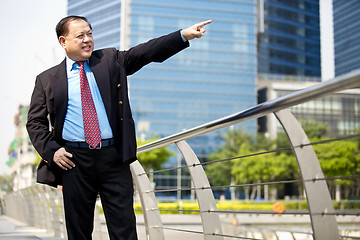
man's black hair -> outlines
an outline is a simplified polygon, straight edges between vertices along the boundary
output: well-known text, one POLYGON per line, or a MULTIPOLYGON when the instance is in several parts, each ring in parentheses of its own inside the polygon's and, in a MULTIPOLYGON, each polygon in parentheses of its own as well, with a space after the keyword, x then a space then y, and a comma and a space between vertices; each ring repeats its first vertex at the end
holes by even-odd
POLYGON ((56 26, 56 33, 59 40, 60 35, 61 36, 66 36, 68 33, 68 27, 69 23, 75 20, 82 20, 88 23, 88 24, 91 30, 92 29, 91 25, 87 18, 82 16, 78 16, 72 15, 73 16, 68 16, 60 20, 58 24, 56 26))

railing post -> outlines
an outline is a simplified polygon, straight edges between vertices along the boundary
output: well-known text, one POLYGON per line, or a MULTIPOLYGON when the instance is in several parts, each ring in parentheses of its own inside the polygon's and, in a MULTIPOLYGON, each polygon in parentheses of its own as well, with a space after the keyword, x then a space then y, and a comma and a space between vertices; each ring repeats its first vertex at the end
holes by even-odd
POLYGON ((50 209, 51 207, 51 212, 53 223, 54 236, 66 239, 68 237, 67 236, 64 213, 62 193, 60 189, 50 188, 52 187, 48 187, 47 186, 46 191, 48 194, 50 209))
POLYGON ((313 238, 316 240, 338 240, 339 238, 338 227, 335 215, 327 215, 326 213, 334 214, 334 209, 331 201, 331 197, 325 180, 315 180, 318 179, 323 179, 324 175, 322 169, 312 146, 308 145, 310 142, 300 124, 288 109, 274 113, 283 127, 289 139, 295 156, 297 160, 301 175, 303 180, 309 180, 314 179, 314 181, 303 181, 306 194, 313 232, 313 238), (295 147, 297 146, 303 146, 301 147, 295 147))
POLYGON ((142 207, 144 220, 146 231, 146 240, 163 240, 165 239, 164 235, 163 226, 161 219, 160 213, 155 195, 150 181, 141 165, 137 160, 130 165, 136 187, 139 193, 142 207))
POLYGON ((54 234, 53 221, 53 219, 51 213, 51 206, 49 198, 49 194, 47 193, 46 189, 51 187, 46 185, 36 184, 35 187, 37 189, 41 203, 41 208, 43 212, 44 216, 44 217, 42 221, 43 226, 45 226, 48 233, 54 234))
POLYGON ((21 213, 21 219, 20 221, 25 223, 27 222, 28 214, 28 208, 29 210, 28 202, 26 200, 26 194, 24 193, 24 189, 19 189, 21 190, 17 190, 19 191, 19 195, 21 196, 21 205, 22 203, 21 210, 22 208, 21 213))
POLYGON ((222 228, 219 216, 217 212, 217 208, 214 196, 212 191, 207 177, 204 170, 199 161, 196 155, 188 144, 184 140, 176 143, 178 148, 182 154, 190 172, 191 178, 192 178, 199 206, 205 240, 220 240, 225 239, 221 236, 215 235, 217 234, 222 235, 222 228))
POLYGON ((36 185, 33 185, 29 187, 28 188, 31 194, 31 198, 33 207, 33 213, 32 220, 30 220, 31 224, 36 227, 46 229, 46 225, 44 220, 45 218, 44 208, 42 207, 41 202, 41 198, 37 188, 36 189, 36 185))
POLYGON ((94 212, 94 226, 93 233, 92 235, 93 239, 99 240, 103 240, 102 225, 102 219, 100 218, 100 214, 99 212, 101 208, 96 204, 94 212))
POLYGON ((5 202, 3 198, 0 198, 0 215, 5 215, 5 207, 4 206, 5 202))

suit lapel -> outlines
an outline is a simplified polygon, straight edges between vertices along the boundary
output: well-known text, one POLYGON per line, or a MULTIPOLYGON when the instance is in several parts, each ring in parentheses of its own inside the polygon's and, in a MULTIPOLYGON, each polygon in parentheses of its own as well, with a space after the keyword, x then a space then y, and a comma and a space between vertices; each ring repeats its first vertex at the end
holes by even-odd
POLYGON ((110 119, 111 113, 111 92, 110 85, 111 87, 107 62, 106 61, 102 61, 97 57, 93 55, 89 58, 89 63, 95 78, 98 87, 107 113, 108 119, 110 119))
POLYGON ((61 139, 62 137, 62 131, 68 104, 68 89, 66 69, 66 60, 64 59, 57 67, 53 77, 50 81, 51 87, 53 94, 55 106, 56 113, 55 115, 56 119, 55 120, 56 124, 55 126, 56 130, 55 132, 58 138, 61 139))

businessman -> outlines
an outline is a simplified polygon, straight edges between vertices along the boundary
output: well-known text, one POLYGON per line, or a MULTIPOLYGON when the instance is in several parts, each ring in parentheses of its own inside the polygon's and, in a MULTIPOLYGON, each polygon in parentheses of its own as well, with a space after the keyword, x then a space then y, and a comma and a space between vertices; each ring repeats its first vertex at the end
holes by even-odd
POLYGON ((38 168, 37 181, 54 187, 63 185, 63 192, 66 224, 69 240, 90 240, 92 234, 95 202, 99 193, 101 199, 109 234, 111 240, 128 240, 137 239, 136 224, 133 206, 133 185, 129 164, 136 160, 136 148, 135 129, 128 98, 127 76, 133 74, 147 64, 153 62, 162 62, 190 45, 189 40, 202 37, 205 32, 204 26, 211 23, 211 19, 192 26, 149 41, 124 51, 120 51, 110 48, 93 51, 94 45, 91 25, 85 17, 77 16, 69 16, 62 19, 56 26, 57 37, 66 54, 65 58, 60 64, 49 69, 37 76, 28 114, 27 128, 31 141, 42 158, 38 168))

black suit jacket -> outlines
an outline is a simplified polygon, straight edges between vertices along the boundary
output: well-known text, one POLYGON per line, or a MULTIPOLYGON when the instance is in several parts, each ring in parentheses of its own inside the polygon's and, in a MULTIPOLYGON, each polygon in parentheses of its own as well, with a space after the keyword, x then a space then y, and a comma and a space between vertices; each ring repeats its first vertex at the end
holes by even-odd
MULTIPOLYGON (((128 97, 127 76, 134 73, 150 62, 162 62, 178 52, 189 46, 188 41, 184 42, 182 39, 179 31, 154 39, 125 51, 118 51, 113 48, 105 49, 94 51, 89 59, 89 63, 95 77, 106 111, 115 140, 115 144, 122 156, 122 160, 128 164, 136 160, 136 139, 134 122, 132 116, 128 97)), ((28 114, 27 129, 31 140, 35 148, 43 159, 38 168, 38 174, 37 178, 38 182, 56 186, 61 184, 61 178, 58 173, 59 169, 53 161, 54 154, 60 147, 64 146, 64 141, 62 138, 62 133, 68 101, 68 88, 66 70, 66 61, 64 60, 58 65, 49 69, 37 76, 28 114)))

